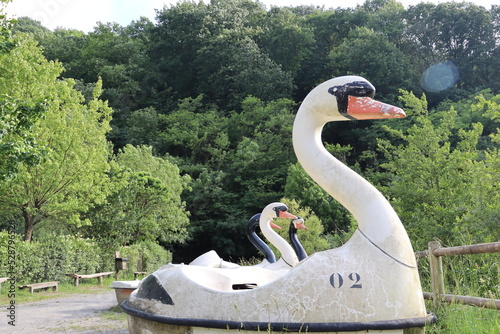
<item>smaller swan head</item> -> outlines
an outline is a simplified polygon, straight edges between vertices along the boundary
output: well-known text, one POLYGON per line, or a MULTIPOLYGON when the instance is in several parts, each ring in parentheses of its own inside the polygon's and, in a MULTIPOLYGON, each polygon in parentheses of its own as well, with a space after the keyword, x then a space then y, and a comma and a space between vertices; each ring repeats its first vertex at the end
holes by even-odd
POLYGON ((305 226, 305 222, 303 218, 301 217, 297 217, 296 219, 292 219, 292 221, 291 221, 296 229, 309 229, 305 226))
POLYGON ((261 219, 263 219, 266 221, 270 221, 275 218, 283 218, 294 219, 298 218, 294 215, 288 212, 288 207, 284 204, 279 202, 275 202, 266 206, 262 212, 261 217, 261 219))

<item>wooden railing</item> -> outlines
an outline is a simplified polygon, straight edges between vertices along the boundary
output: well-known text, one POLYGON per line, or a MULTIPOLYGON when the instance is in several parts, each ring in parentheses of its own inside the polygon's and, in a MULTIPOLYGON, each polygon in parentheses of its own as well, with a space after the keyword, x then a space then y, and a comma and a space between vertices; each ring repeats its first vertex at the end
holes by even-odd
POLYGON ((444 275, 442 261, 443 256, 463 255, 489 253, 500 253, 500 242, 471 245, 465 246, 449 247, 443 248, 438 240, 428 243, 428 250, 414 253, 417 258, 429 257, 429 259, 432 293, 424 292, 424 298, 433 300, 435 310, 438 309, 440 302, 456 303, 494 309, 500 310, 500 300, 476 297, 465 296, 445 294, 444 275))

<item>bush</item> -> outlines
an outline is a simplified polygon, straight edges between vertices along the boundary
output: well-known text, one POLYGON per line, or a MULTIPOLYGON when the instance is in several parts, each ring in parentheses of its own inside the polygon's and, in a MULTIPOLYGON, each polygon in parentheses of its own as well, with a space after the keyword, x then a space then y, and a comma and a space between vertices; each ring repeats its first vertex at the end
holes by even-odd
MULTIPOLYGON (((20 283, 32 283, 57 280, 62 281, 71 281, 65 274, 67 273, 93 273, 101 271, 106 266, 106 262, 113 263, 112 257, 107 260, 102 255, 99 246, 95 241, 72 236, 51 236, 40 242, 23 242, 20 235, 16 235, 15 243, 16 257, 15 265, 16 275, 16 280, 20 283)), ((8 243, 9 235, 5 230, 0 233, 0 253, 4 259, 0 265, 0 276, 7 277, 9 270, 7 259, 8 243)))
MULTIPOLYGON (((33 283, 58 280, 64 282, 71 282, 71 279, 64 274, 70 273, 89 274, 106 271, 114 271, 114 251, 119 250, 122 256, 128 259, 128 269, 123 273, 131 277, 135 271, 144 271, 150 273, 172 260, 172 254, 159 245, 153 242, 142 242, 116 249, 104 248, 96 241, 76 236, 57 235, 50 235, 39 241, 24 242, 20 235, 15 235, 15 242, 16 258, 15 265, 16 281, 20 284, 33 283)), ((0 277, 9 277, 8 252, 9 235, 7 231, 0 231, 0 277)))
POLYGON ((131 275, 135 272, 139 271, 151 273, 151 272, 155 271, 172 260, 172 254, 161 246, 153 242, 148 242, 144 241, 128 246, 124 246, 119 248, 122 257, 127 259, 127 269, 124 273, 131 275))

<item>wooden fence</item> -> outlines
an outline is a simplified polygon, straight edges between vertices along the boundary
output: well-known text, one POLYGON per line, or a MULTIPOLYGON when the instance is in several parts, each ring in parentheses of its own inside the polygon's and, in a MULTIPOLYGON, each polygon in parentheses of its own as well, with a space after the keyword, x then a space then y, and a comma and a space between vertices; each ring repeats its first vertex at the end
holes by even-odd
POLYGON ((500 310, 500 300, 476 297, 465 296, 445 294, 444 275, 442 261, 442 256, 464 255, 486 253, 500 253, 500 242, 443 248, 438 240, 428 243, 428 250, 414 253, 417 258, 429 257, 432 292, 424 292, 424 298, 433 300, 435 310, 438 309, 440 302, 457 303, 500 310))

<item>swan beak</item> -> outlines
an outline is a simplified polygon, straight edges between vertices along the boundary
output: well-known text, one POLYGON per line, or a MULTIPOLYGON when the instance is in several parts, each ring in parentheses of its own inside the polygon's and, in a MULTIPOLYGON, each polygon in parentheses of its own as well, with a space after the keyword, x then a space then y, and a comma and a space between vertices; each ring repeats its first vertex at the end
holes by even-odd
POLYGON ((305 226, 305 222, 303 218, 301 217, 297 217, 297 219, 292 220, 293 223, 295 228, 298 229, 309 229, 305 226))
POLYGON ((348 96, 348 106, 347 111, 348 115, 357 120, 378 119, 398 118, 402 118, 406 117, 405 112, 400 108, 387 104, 374 100, 369 97, 362 97, 348 96))
POLYGON ((305 223, 299 223, 301 224, 297 224, 296 227, 298 229, 309 229, 303 224, 305 223))
POLYGON ((279 211, 279 218, 296 219, 298 218, 295 215, 291 214, 286 211, 279 211))
POLYGON ((271 227, 275 229, 281 229, 281 227, 275 224, 271 221, 270 224, 271 227))

